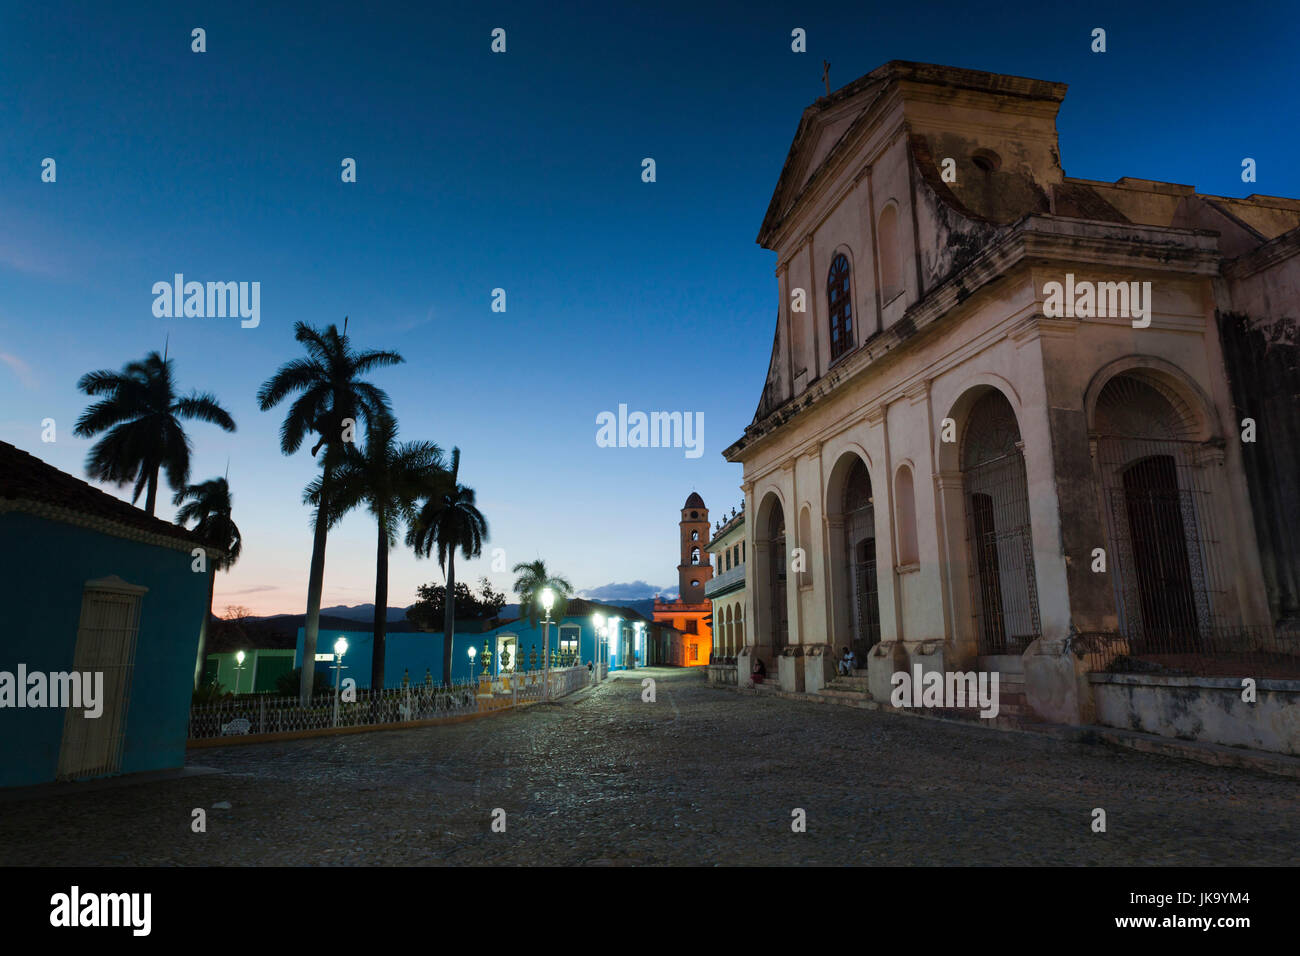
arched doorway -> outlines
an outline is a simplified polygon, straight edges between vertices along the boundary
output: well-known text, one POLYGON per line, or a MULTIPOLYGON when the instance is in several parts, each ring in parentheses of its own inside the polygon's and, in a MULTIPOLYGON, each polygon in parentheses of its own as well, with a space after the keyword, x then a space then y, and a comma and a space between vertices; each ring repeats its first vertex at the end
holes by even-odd
POLYGON ((1114 376, 1099 392, 1095 415, 1097 457, 1105 500, 1120 630, 1129 638, 1131 654, 1194 653, 1202 649, 1204 636, 1212 626, 1218 594, 1214 543, 1208 527, 1211 513, 1210 486, 1198 459, 1205 445, 1196 439, 1196 417, 1185 401, 1165 384, 1135 371, 1114 376))
POLYGON ((966 514, 971 600, 978 650, 981 655, 1021 654, 1040 632, 1025 466, 1019 429, 1013 408, 1001 392, 991 389, 972 404, 961 445, 961 471, 966 514))
POLYGON ((877 555, 874 508, 871 480, 865 464, 856 455, 845 479, 841 513, 844 521, 844 566, 846 594, 850 596, 850 640, 858 661, 864 665, 869 651, 880 639, 881 634, 877 574, 877 555))
POLYGON ((774 652, 779 653, 788 644, 788 622, 786 585, 787 577, 787 563, 785 521, 781 503, 773 502, 766 526, 767 560, 768 565, 767 584, 769 591, 769 601, 772 643, 774 652))

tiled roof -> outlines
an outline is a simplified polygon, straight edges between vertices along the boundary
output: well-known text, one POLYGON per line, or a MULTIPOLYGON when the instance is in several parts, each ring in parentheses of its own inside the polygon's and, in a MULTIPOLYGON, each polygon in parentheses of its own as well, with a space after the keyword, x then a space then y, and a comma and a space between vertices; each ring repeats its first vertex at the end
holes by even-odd
POLYGON ((120 529, 137 533, 131 537, 161 536, 194 545, 208 545, 194 533, 146 512, 52 466, 8 443, 0 442, 0 510, 24 510, 61 521, 73 515, 92 520, 72 522, 105 530, 104 523, 110 523, 120 529))

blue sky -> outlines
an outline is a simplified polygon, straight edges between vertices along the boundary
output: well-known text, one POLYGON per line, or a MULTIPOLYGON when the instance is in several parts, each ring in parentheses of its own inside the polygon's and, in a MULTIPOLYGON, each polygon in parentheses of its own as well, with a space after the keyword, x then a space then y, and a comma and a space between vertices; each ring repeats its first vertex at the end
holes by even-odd
MULTIPOLYGON (((24 4, 0 4, 0 438, 79 476, 90 444, 70 434, 87 400, 74 386, 84 371, 118 367, 169 341, 181 388, 214 391, 237 419, 238 433, 192 424, 193 481, 230 471, 245 557, 218 585, 216 604, 243 603, 262 613, 303 609, 311 524, 299 496, 316 469, 306 450, 289 459, 278 454, 279 413, 256 410, 255 389, 280 363, 299 354, 292 324, 349 321, 355 345, 401 351, 408 364, 372 376, 391 395, 405 437, 462 448, 462 468, 510 565, 540 556, 582 589, 640 580, 655 590, 675 585, 677 509, 694 488, 717 514, 739 503, 741 472, 719 455, 751 420, 765 373, 777 303, 773 256, 753 243, 801 111, 820 94, 823 57, 835 88, 891 59, 919 60, 1067 82, 1070 88, 1057 122, 1067 174, 1108 181, 1127 175, 1195 185, 1204 193, 1300 196, 1295 55, 1300 15, 1292 4, 641 4, 475 4, 416 11, 411 4, 24 4), (179 272, 197 280, 261 282, 261 326, 243 330, 236 319, 155 319, 151 286, 179 272), (704 451, 597 448, 596 415, 618 408, 704 413, 704 451), (1258 183, 1240 182, 1242 157, 1258 160, 1258 183), (507 53, 489 52, 492 28, 507 29, 507 53), (191 28, 207 30, 207 53, 190 52, 191 28), (57 159, 57 183, 40 182, 41 159, 57 159), (1107 29, 1108 52, 1090 53, 1090 32, 1107 29), (357 159, 357 183, 340 182, 342 158, 357 159), (794 27, 807 30, 808 53, 789 51, 794 27), (41 443, 41 419, 56 419, 57 442, 41 443), (491 289, 506 289, 507 313, 491 312, 491 289), (641 182, 642 158, 656 159, 657 183, 641 182)), ((324 604, 369 602, 373 595, 374 530, 360 513, 330 537, 324 604)), ((417 583, 441 578, 433 565, 399 549, 392 559, 391 604, 410 603, 417 583)), ((505 591, 509 574, 492 574, 486 556, 457 577, 488 575, 505 591)))

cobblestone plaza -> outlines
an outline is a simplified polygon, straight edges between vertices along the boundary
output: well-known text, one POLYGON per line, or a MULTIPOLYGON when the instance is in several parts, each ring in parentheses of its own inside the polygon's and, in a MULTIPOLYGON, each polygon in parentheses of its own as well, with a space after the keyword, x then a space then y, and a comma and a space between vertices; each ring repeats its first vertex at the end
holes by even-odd
POLYGON ((217 769, 217 773, 0 803, 0 863, 8 865, 371 865, 686 864, 1037 865, 1296 864, 1300 811, 1296 781, 1248 771, 980 727, 750 695, 706 686, 702 669, 617 672, 605 684, 557 702, 462 724, 190 751, 189 765, 217 769), (1107 813, 1107 833, 1092 832, 1092 811, 1100 806, 1107 813), (207 833, 191 832, 192 810, 207 810, 207 833), (656 679, 656 702, 643 702, 641 678, 656 679), (807 831, 792 832, 794 809, 806 810, 807 831), (506 832, 493 832, 493 810, 505 810, 506 832))

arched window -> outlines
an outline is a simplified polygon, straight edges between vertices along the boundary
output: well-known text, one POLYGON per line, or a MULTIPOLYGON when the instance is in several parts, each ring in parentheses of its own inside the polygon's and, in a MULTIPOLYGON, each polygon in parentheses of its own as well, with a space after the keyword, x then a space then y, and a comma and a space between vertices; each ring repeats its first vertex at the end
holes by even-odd
POLYGON ((890 203, 884 208, 879 217, 876 236, 880 271, 881 301, 887 303, 897 296, 902 290, 902 277, 898 233, 898 217, 896 204, 890 203))
POLYGON ((897 514, 898 544, 898 562, 901 567, 918 563, 917 533, 913 476, 910 468, 904 464, 898 468, 895 479, 895 497, 897 514))
POLYGON ((833 258, 827 280, 827 293, 830 328, 830 348, 832 361, 853 348, 853 324, 851 288, 851 268, 847 257, 841 253, 833 258))
POLYGON ((699 539, 699 531, 691 531, 691 541, 695 541, 699 539))
POLYGON ((692 549, 691 554, 691 564, 696 565, 700 564, 701 554, 700 549, 697 547, 692 549))

